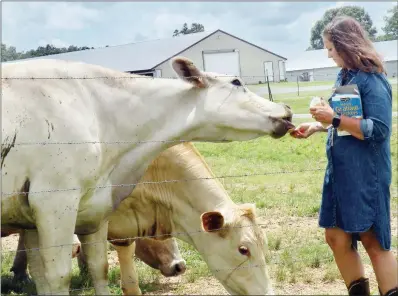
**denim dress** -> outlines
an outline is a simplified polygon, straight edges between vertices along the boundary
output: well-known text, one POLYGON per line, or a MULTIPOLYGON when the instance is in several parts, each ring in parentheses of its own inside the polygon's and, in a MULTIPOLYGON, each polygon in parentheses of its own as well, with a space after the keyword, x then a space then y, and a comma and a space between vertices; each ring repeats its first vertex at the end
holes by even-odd
POLYGON ((322 198, 319 217, 319 226, 325 228, 337 227, 352 235, 352 245, 357 249, 357 241, 360 240, 359 233, 373 229, 380 244, 383 249, 389 250, 391 245, 390 207, 391 162, 390 141, 392 126, 392 89, 384 74, 363 72, 359 70, 341 70, 337 77, 335 87, 347 84, 357 84, 362 100, 363 116, 359 125, 364 136, 364 141, 350 135, 346 136, 338 136, 335 128, 329 128, 326 145, 326 153, 328 161, 324 178, 322 198))

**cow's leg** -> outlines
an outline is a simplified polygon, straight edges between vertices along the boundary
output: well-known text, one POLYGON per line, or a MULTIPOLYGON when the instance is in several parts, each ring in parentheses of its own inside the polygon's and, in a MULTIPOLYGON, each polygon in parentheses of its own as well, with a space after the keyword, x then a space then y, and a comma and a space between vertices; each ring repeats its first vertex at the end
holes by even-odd
POLYGON ((14 259, 13 264, 10 270, 10 271, 14 273, 13 282, 18 283, 30 282, 30 280, 29 276, 27 272, 27 255, 25 250, 24 237, 24 231, 21 231, 19 235, 18 245, 16 253, 14 259))
POLYGON ((95 290, 95 295, 111 295, 108 286, 108 269, 107 248, 107 244, 108 222, 104 222, 96 233, 88 235, 77 235, 81 243, 81 247, 82 251, 88 271, 92 278, 95 290))
POLYGON ((36 286, 37 294, 50 294, 50 288, 47 281, 45 277, 45 268, 44 263, 41 256, 39 248, 39 235, 37 230, 24 230, 24 243, 26 250, 27 257, 27 261, 29 265, 29 271, 36 286))
POLYGON ((121 277, 121 288, 123 292, 123 295, 141 295, 142 293, 139 287, 138 280, 138 276, 136 270, 135 264, 133 258, 135 251, 135 242, 134 242, 128 246, 121 246, 113 245, 117 252, 120 267, 121 277))
MULTIPOLYGON (((35 283, 38 294, 64 295, 69 293, 69 287, 71 276, 73 239, 79 202, 80 192, 74 191, 56 191, 52 192, 42 192, 29 196, 29 201, 32 211, 35 215, 37 231, 33 230, 26 231, 25 236, 25 248, 39 247, 38 255, 36 250, 30 250, 28 253, 29 270, 35 283)), ((41 186, 36 186, 36 182, 32 182, 30 189, 31 192, 42 190, 41 186)), ((40 184, 46 184, 46 182, 41 182, 40 184)))

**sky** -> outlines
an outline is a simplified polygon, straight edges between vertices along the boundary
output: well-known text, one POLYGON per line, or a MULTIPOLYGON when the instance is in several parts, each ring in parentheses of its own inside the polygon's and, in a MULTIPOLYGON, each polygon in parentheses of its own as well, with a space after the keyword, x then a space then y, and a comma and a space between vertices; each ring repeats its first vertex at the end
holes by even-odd
POLYGON ((221 29, 231 34, 260 46, 285 57, 293 57, 298 52, 304 51, 309 45, 311 28, 327 9, 352 4, 363 7, 370 15, 379 34, 383 33, 382 29, 384 22, 383 18, 387 12, 397 2, 234 2, 85 2, 2 2, 2 43, 16 47, 18 51, 26 51, 49 43, 58 47, 73 45, 79 46, 100 47, 108 45, 118 45, 140 41, 171 37, 175 29, 181 29, 185 21, 189 25, 194 22, 203 24, 206 31, 210 32, 221 29))

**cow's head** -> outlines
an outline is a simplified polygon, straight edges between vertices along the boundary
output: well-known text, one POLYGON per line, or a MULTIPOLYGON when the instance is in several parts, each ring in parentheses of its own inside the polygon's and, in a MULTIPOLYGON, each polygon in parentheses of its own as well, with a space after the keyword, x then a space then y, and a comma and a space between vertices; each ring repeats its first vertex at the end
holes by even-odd
MULTIPOLYGON (((202 72, 188 59, 181 57, 176 57, 172 59, 171 64, 174 70, 181 79, 192 85, 191 91, 186 95, 197 98, 196 108, 188 119, 197 122, 203 133, 203 138, 214 137, 214 140, 225 140, 229 141, 240 140, 249 140, 264 135, 269 135, 275 138, 279 138, 285 135, 293 126, 291 122, 292 118, 292 112, 287 105, 272 102, 257 95, 248 89, 240 78, 222 75, 216 73, 202 72)), ((202 135, 197 135, 199 141, 202 135)))
POLYGON ((186 269, 186 261, 182 258, 175 238, 170 238, 163 240, 154 239, 148 238, 140 238, 135 240, 136 245, 135 254, 138 258, 148 265, 155 269, 159 269, 162 274, 167 277, 176 276, 180 275, 184 273, 186 269))

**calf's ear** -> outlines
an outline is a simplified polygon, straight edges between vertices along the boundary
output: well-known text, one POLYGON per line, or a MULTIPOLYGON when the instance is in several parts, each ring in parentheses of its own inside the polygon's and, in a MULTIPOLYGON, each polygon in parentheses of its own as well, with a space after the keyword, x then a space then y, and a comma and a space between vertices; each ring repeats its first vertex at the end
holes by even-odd
POLYGON ((204 231, 209 232, 220 230, 224 225, 224 217, 220 212, 214 211, 210 211, 212 212, 204 212, 201 216, 202 227, 204 231))
POLYGON ((171 59, 171 65, 173 69, 179 77, 181 79, 190 83, 196 87, 200 88, 204 88, 208 86, 208 80, 203 75, 199 69, 194 65, 192 61, 184 57, 180 57, 178 56, 171 59))

